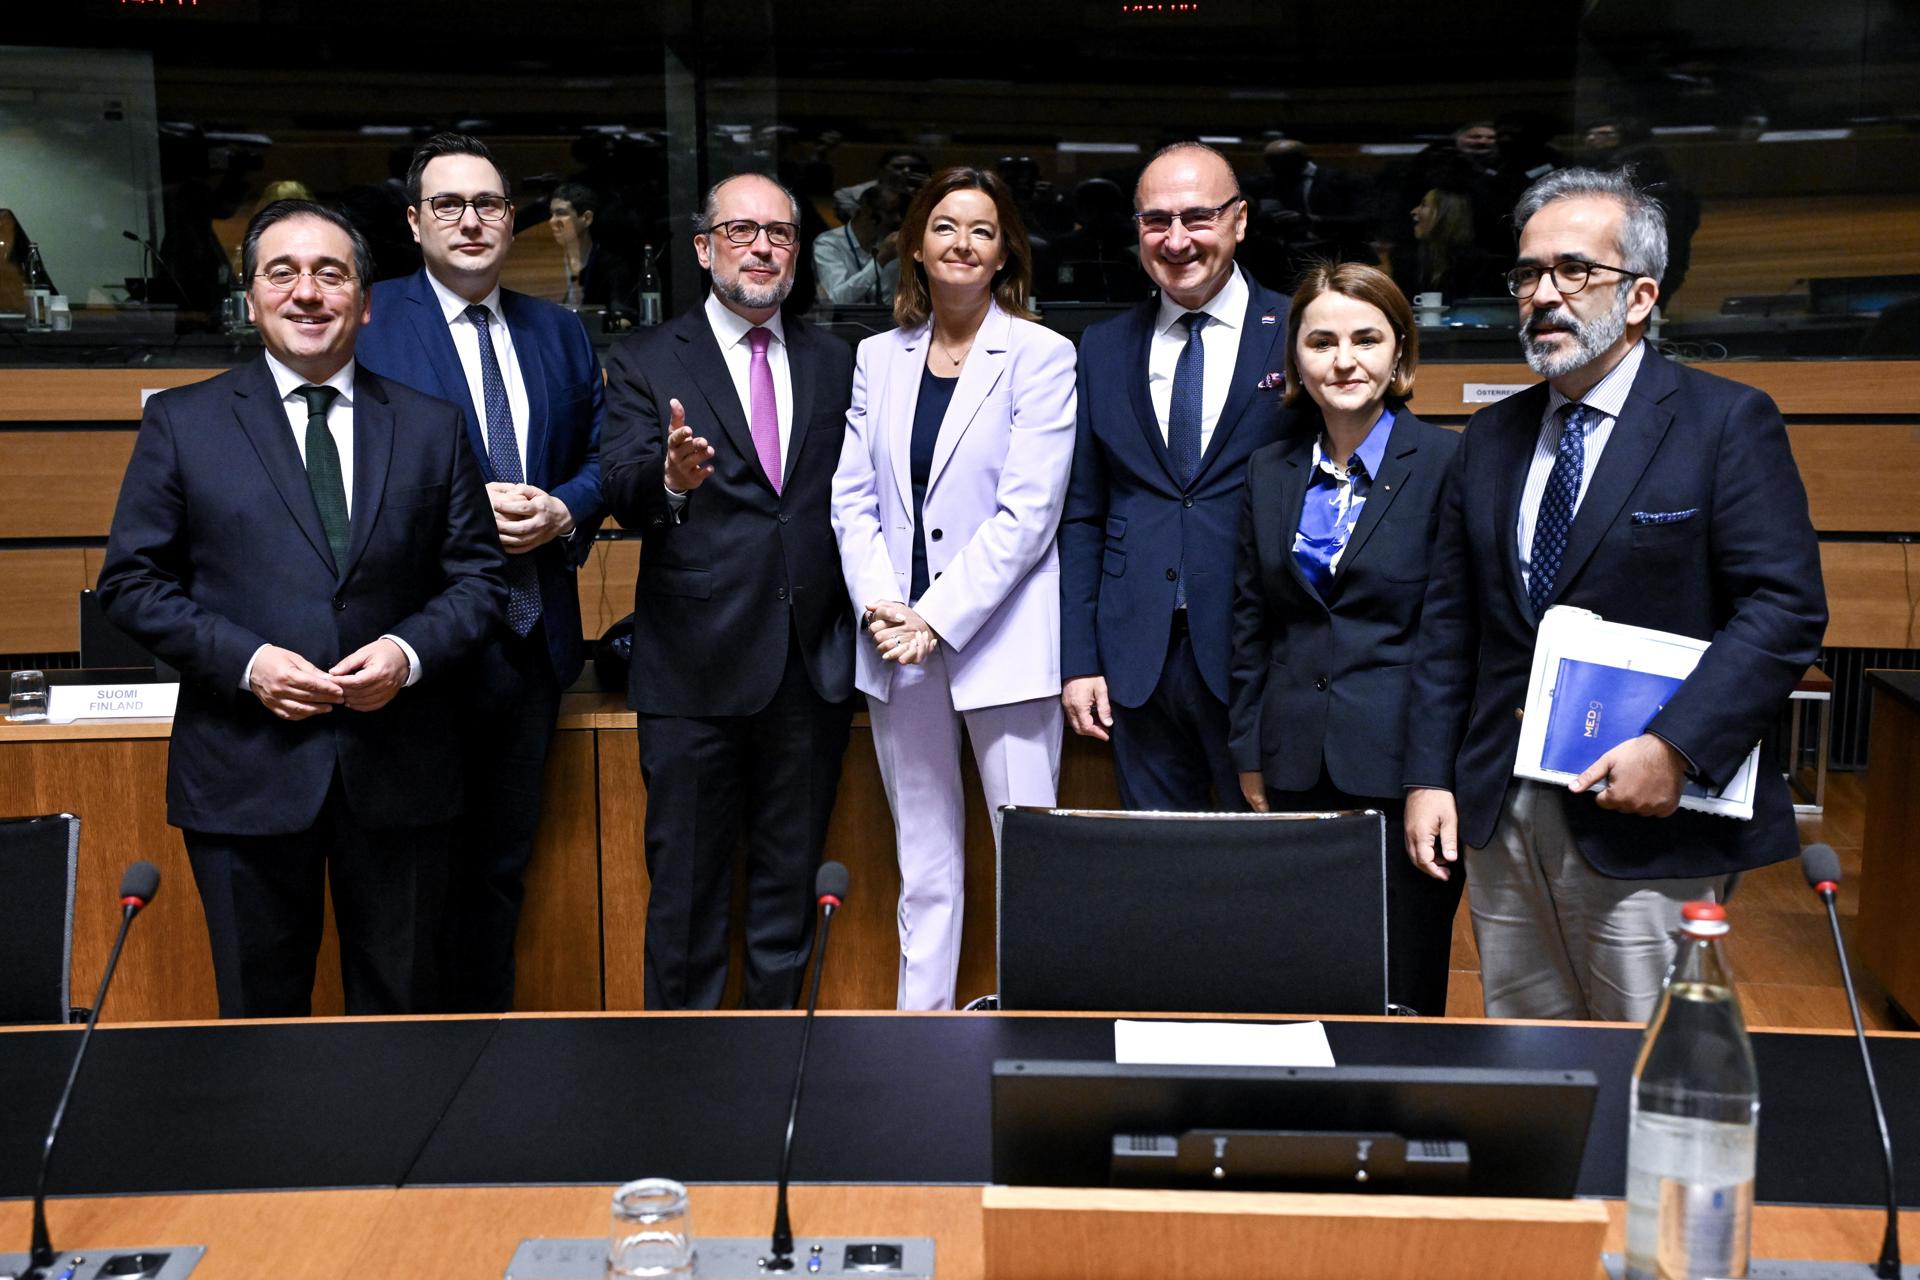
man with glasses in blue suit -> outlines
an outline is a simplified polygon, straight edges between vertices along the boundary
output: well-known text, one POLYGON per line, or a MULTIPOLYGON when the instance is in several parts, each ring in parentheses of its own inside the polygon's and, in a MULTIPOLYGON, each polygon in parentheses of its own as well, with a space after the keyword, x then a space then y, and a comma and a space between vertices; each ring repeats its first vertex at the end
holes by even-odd
POLYGON ((425 263, 421 271, 373 289, 373 318, 360 337, 360 359, 369 369, 460 407, 507 559, 510 596, 506 623, 469 672, 466 815, 456 844, 445 933, 451 1012, 503 1012, 514 1003, 514 947, 526 868, 533 856, 549 750, 561 694, 583 669, 583 639, 575 576, 603 516, 598 442, 604 398, 599 363, 579 318, 560 306, 501 288, 500 276, 514 236, 509 181, 483 142, 464 135, 441 133, 417 148, 407 177, 408 221, 425 263))
POLYGON ((1135 215, 1141 263, 1161 293, 1122 316, 1089 327, 1080 345, 1076 450, 1060 536, 1063 704, 1074 732, 1112 743, 1120 800, 1131 809, 1202 811, 1245 808, 1229 748, 1228 697, 1234 564, 1247 458, 1282 432, 1282 357, 1288 302, 1239 270, 1233 256, 1247 228, 1247 206, 1225 157, 1198 142, 1166 147, 1148 163, 1135 188, 1135 215))

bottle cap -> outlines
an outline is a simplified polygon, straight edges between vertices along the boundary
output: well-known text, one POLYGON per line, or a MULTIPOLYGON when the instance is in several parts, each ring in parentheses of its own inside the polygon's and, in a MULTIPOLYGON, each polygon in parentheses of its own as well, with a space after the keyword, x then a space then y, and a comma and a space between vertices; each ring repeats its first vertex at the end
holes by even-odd
POLYGON ((1682 908, 1682 930, 1689 935, 1699 937, 1721 937, 1730 931, 1724 906, 1716 902, 1706 901, 1695 901, 1684 904, 1682 908))

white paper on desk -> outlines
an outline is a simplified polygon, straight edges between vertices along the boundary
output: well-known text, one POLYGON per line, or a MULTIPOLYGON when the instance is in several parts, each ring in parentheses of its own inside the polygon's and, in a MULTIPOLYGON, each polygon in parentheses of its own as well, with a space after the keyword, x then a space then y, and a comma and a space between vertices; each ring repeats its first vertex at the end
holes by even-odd
POLYGON ((1235 1022, 1191 1022, 1119 1019, 1115 1023, 1115 1060, 1117 1064, 1156 1065, 1331 1067, 1335 1064, 1323 1023, 1317 1021, 1282 1025, 1235 1022))

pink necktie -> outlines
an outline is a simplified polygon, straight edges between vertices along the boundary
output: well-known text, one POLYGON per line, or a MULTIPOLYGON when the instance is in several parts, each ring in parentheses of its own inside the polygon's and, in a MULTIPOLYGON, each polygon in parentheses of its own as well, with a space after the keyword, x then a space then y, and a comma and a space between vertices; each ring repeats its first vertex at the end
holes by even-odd
POLYGON ((768 348, 773 334, 767 328, 757 326, 750 329, 747 336, 751 351, 750 378, 750 427, 759 460, 777 495, 782 489, 782 469, 777 406, 773 378, 768 357, 768 348))

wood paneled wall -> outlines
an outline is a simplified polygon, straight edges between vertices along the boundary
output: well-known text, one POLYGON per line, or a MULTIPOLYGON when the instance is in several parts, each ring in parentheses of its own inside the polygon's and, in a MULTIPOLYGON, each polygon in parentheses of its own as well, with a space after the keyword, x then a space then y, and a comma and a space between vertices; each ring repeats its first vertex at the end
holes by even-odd
MULTIPOLYGON (((1920 362, 1721 362, 1710 371, 1764 389, 1788 417, 1791 446, 1807 487, 1814 524, 1824 534, 1823 563, 1832 616, 1827 646, 1920 648, 1920 579, 1912 548, 1885 535, 1920 535, 1920 409, 1914 398, 1920 362)), ((25 499, 0 508, 0 597, 9 602, 0 616, 0 653, 68 652, 78 647, 75 593, 95 579, 121 475, 130 455, 143 392, 210 377, 216 370, 0 369, 0 478, 25 499)), ((631 609, 641 545, 638 539, 602 537, 577 575, 585 634, 594 638, 631 609)), ((1523 365, 1444 363, 1423 366, 1412 408, 1429 419, 1458 424, 1473 411, 1463 392, 1469 384, 1525 384, 1535 379, 1523 365)))

